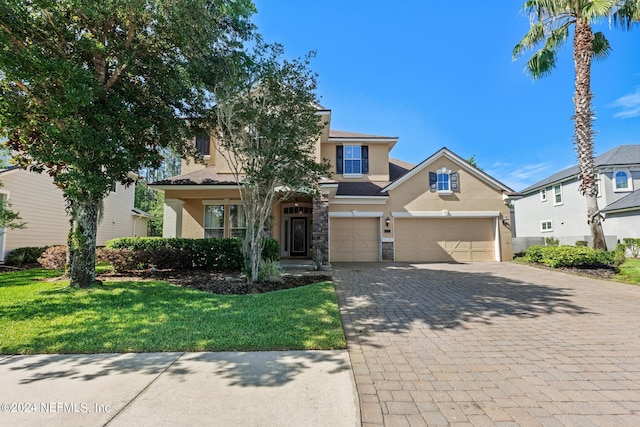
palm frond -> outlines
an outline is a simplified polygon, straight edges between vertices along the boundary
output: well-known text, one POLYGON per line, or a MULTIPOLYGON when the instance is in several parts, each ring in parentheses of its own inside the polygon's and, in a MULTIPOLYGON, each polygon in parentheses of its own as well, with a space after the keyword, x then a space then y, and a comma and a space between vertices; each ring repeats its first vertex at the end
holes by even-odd
POLYGON ((528 72, 534 80, 541 78, 550 74, 555 67, 556 63, 556 51, 553 49, 542 48, 531 57, 527 63, 526 68, 528 72))
POLYGON ((518 57, 526 50, 534 48, 545 40, 545 29, 544 24, 540 22, 533 24, 527 33, 522 39, 514 48, 512 54, 514 60, 518 57))
POLYGON ((593 57, 597 59, 605 59, 611 53, 612 49, 609 42, 605 36, 602 32, 597 32, 593 34, 592 46, 593 48, 593 57))
POLYGON ((613 0, 591 0, 582 2, 582 8, 578 12, 580 17, 585 18, 590 22, 594 22, 603 19, 608 18, 611 14, 614 8, 621 1, 613 0))
POLYGON ((626 0, 623 4, 613 15, 613 20, 615 25, 621 27, 622 29, 629 30, 632 26, 640 21, 640 0, 626 0))
POLYGON ((570 22, 566 22, 560 26, 552 30, 548 36, 545 43, 545 49, 552 50, 556 50, 568 39, 570 22))

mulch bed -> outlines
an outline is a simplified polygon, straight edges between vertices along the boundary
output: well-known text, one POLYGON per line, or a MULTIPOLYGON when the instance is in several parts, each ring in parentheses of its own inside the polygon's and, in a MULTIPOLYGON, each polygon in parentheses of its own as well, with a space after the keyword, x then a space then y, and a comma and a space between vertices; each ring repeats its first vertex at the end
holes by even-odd
POLYGON ((216 294, 255 294, 295 288, 319 282, 332 280, 331 276, 314 272, 308 272, 297 274, 284 274, 281 281, 273 282, 257 282, 252 285, 246 283, 239 272, 229 272, 223 273, 197 270, 189 271, 157 270, 158 271, 140 270, 142 271, 118 272, 107 272, 99 275, 98 279, 106 281, 119 280, 162 280, 183 287, 196 289, 216 294))

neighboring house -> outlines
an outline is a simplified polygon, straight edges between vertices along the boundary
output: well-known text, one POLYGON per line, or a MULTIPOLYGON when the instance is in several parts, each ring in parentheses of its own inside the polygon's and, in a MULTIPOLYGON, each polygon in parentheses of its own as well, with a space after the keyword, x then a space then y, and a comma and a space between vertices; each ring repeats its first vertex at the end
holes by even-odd
MULTIPOLYGON (((27 224, 25 229, 7 230, 0 236, 0 260, 4 260, 5 256, 12 250, 20 247, 35 246, 66 245, 69 228, 69 219, 66 214, 62 191, 54 185, 51 178, 46 173, 38 174, 15 168, 0 170, 0 181, 4 184, 0 189, 0 201, 10 201, 12 210, 18 213, 27 224)), ((146 236, 149 214, 134 208, 135 187, 117 184, 114 191, 105 198, 103 216, 97 230, 97 245, 103 245, 106 240, 119 237, 138 236, 146 236)))
MULTIPOLYGON (((303 194, 274 208, 269 234, 281 243, 281 257, 312 257, 314 246, 324 251, 330 262, 357 261, 375 262, 384 260, 407 261, 493 261, 510 260, 512 256, 509 222, 509 196, 513 191, 444 147, 416 166, 389 157, 389 152, 397 142, 397 138, 338 131, 330 128, 331 110, 320 110, 319 114, 326 124, 316 146, 316 159, 329 159, 332 166, 332 178, 320 181, 322 195, 315 199, 303 194)), ((196 146, 205 157, 205 163, 183 162, 182 175, 156 182, 150 186, 165 193, 164 236, 193 238, 238 236, 246 226, 237 185, 228 165, 206 133, 196 136, 196 146)))
MULTIPOLYGON (((521 191, 523 197, 515 202, 516 230, 517 238, 542 238, 550 236, 560 240, 561 244, 573 245, 577 240, 586 240, 591 244, 590 228, 587 222, 587 211, 585 198, 579 191, 578 165, 552 175, 521 191)), ((605 220, 602 224, 608 248, 613 249, 617 242, 626 237, 640 237, 640 145, 621 145, 595 158, 596 181, 598 188, 598 206, 605 220)))

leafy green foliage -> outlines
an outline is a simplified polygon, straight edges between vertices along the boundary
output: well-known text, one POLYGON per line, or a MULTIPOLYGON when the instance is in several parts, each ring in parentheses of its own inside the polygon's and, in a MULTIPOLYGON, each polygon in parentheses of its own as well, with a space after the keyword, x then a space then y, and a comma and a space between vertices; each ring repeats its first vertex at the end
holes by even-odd
POLYGON ((14 152, 13 161, 21 167, 50 174, 55 184, 62 189, 73 222, 69 242, 71 257, 70 273, 72 286, 89 286, 95 277, 94 256, 98 207, 114 182, 131 184, 130 173, 145 167, 157 167, 163 161, 162 148, 170 147, 181 155, 195 155, 195 148, 182 142, 193 133, 184 117, 202 117, 209 103, 208 85, 228 72, 229 57, 242 47, 242 42, 253 36, 253 25, 248 19, 255 9, 250 0, 203 0, 94 2, 83 0, 34 1, 8 0, 0 4, 0 133, 8 136, 7 146, 14 152))
MULTIPOLYGON (((23 221, 18 212, 11 210, 11 206, 10 202, 4 199, 2 194, 0 194, 0 239, 5 229, 23 229, 27 227, 27 223, 23 221)), ((0 182, 0 188, 4 185, 0 182)))
POLYGON ((335 290, 330 281, 283 291, 248 295, 217 295, 179 287, 162 281, 109 282, 87 289, 70 288, 67 281, 52 282, 41 280, 59 275, 57 270, 37 269, 0 274, 0 330, 4 331, 0 345, 0 354, 86 353, 127 352, 299 350, 345 348, 345 342, 335 290))
POLYGON ((257 280, 260 281, 266 281, 270 282, 281 281, 281 272, 279 262, 274 260, 267 260, 262 259, 260 264, 260 268, 257 280))
POLYGON ((562 267, 606 267, 617 266, 624 262, 624 252, 617 251, 611 251, 595 250, 589 247, 583 246, 531 246, 526 253, 527 261, 533 263, 541 263, 553 268, 562 267))
POLYGON ((276 239, 268 238, 263 240, 262 259, 266 261, 278 261, 280 258, 280 243, 276 239))
POLYGON ((588 242, 585 240, 579 240, 575 242, 575 246, 588 246, 588 242))
POLYGON ((7 255, 6 262, 9 265, 15 265, 20 266, 24 264, 32 264, 37 263, 38 259, 48 247, 21 247, 13 250, 7 255))
POLYGON ((638 258, 638 257, 640 253, 640 239, 636 238, 623 238, 624 249, 628 251, 634 259, 638 258))
POLYGON ((243 245, 249 282, 257 280, 263 246, 262 236, 274 206, 301 193, 312 195, 317 194, 319 178, 329 175, 329 165, 327 161, 316 162, 316 144, 324 125, 317 114, 318 102, 316 95, 317 77, 309 68, 312 53, 303 59, 283 60, 283 48, 278 45, 268 46, 259 43, 252 55, 242 58, 243 62, 225 79, 217 84, 214 89, 217 103, 212 126, 221 149, 219 153, 226 158, 242 188, 241 195, 245 209, 245 215, 248 226, 243 245))
POLYGON ((548 236, 550 237, 545 237, 545 244, 548 246, 558 246, 559 244, 559 239, 554 238, 553 236, 548 236))

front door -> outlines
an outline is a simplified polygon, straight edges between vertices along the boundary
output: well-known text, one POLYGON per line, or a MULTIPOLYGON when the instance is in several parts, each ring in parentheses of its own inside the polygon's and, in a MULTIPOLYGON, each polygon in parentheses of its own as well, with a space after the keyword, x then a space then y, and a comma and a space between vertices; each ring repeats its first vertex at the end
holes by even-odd
POLYGON ((291 256, 307 256, 307 218, 291 218, 291 256))

